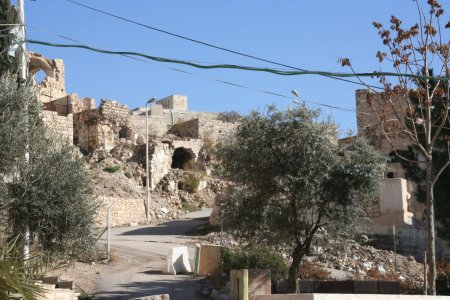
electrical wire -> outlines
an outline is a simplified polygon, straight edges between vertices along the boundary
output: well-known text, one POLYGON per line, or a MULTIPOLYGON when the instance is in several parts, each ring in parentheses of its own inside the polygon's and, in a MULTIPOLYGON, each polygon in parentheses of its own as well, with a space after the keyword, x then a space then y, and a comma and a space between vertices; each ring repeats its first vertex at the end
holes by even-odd
MULTIPOLYGON (((121 56, 141 62, 149 64, 156 67, 167 69, 182 73, 203 79, 220 83, 227 85, 249 90, 270 95, 295 101, 299 100, 303 102, 319 106, 336 109, 348 112, 353 112, 354 110, 352 109, 326 104, 310 100, 305 100, 300 97, 295 97, 279 93, 258 88, 254 88, 224 80, 191 72, 177 68, 165 66, 166 65, 158 65, 150 61, 127 55, 121 55, 121 56)), ((87 44, 78 40, 53 32, 39 28, 30 25, 26 25, 28 28, 39 31, 52 36, 56 36, 60 38, 72 41, 78 43, 82 44, 87 45, 87 44)))
POLYGON ((341 77, 345 78, 352 77, 377 77, 381 76, 390 77, 401 77, 427 80, 433 80, 450 81, 450 77, 440 77, 415 74, 388 72, 375 72, 353 73, 344 73, 321 71, 311 71, 307 70, 303 71, 291 71, 269 68, 265 68, 228 64, 220 64, 208 65, 196 63, 191 61, 152 56, 138 52, 124 51, 117 51, 95 48, 87 45, 77 44, 65 44, 53 43, 29 39, 25 42, 46 46, 64 48, 76 48, 89 50, 105 54, 120 55, 125 55, 136 56, 160 62, 180 64, 202 69, 228 69, 249 71, 264 72, 284 76, 309 75, 315 75, 341 77))
MULTIPOLYGON (((151 64, 154 66, 166 68, 172 70, 193 76, 209 80, 228 85, 241 88, 246 89, 279 97, 289 99, 295 102, 301 104, 301 102, 315 105, 329 108, 330 110, 335 109, 347 112, 353 112, 357 114, 368 115, 374 116, 377 114, 373 113, 355 110, 338 106, 331 105, 309 100, 305 100, 300 97, 294 97, 285 95, 275 92, 265 90, 261 89, 257 89, 246 86, 228 81, 222 80, 207 76, 201 75, 180 69, 171 67, 160 66, 156 65, 150 61, 141 59, 136 57, 124 54, 119 55, 135 60, 142 62, 151 64), (297 101, 299 100, 302 102, 297 101)), ((44 30, 28 25, 27 27, 43 32, 47 34, 52 35, 75 42, 83 44, 88 47, 91 47, 84 43, 66 36, 44 30)), ((450 130, 450 128, 444 127, 442 128, 450 130)), ((435 125, 431 125, 434 127, 439 127, 435 125)))
MULTIPOLYGON (((238 51, 219 46, 206 42, 205 42, 165 30, 123 17, 94 7, 83 4, 73 0, 65 0, 69 2, 85 8, 120 20, 152 30, 178 38, 186 40, 191 42, 223 51, 245 57, 264 62, 284 67, 295 70, 302 71, 307 71, 304 69, 300 68, 277 62, 267 59, 248 54, 238 51)), ((383 88, 376 86, 363 84, 363 83, 329 75, 325 74, 318 74, 322 76, 342 81, 350 83, 364 86, 368 86, 375 89, 383 90, 383 88)))

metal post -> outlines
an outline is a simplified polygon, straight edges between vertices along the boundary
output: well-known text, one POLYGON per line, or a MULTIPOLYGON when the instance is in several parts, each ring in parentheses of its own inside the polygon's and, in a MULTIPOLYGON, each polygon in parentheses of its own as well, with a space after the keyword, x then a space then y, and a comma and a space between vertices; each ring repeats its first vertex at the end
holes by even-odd
POLYGON ((149 142, 148 121, 148 105, 156 101, 156 98, 150 98, 146 103, 145 109, 146 127, 146 219, 147 223, 150 223, 150 212, 149 214, 150 208, 151 192, 151 188, 150 183, 151 185, 149 170, 149 150, 148 146, 149 142))
POLYGON ((111 244, 110 239, 111 239, 110 234, 110 217, 111 209, 116 205, 113 203, 108 207, 107 216, 107 260, 110 261, 111 248, 111 244))
POLYGON ((148 128, 148 106, 149 102, 147 100, 145 108, 146 130, 146 217, 147 225, 150 221, 150 216, 149 212, 150 206, 149 208, 150 198, 150 192, 149 181, 150 183, 149 176, 149 153, 148 142, 149 137, 148 128))
POLYGON ((397 265, 396 248, 396 227, 397 226, 393 225, 393 236, 394 252, 394 271, 397 272, 397 265))
POLYGON ((223 234, 223 212, 224 206, 222 205, 220 205, 220 244, 223 248, 224 245, 223 234))
MULTIPOLYGON (((24 86, 27 81, 27 57, 25 39, 26 41, 25 23, 24 0, 17 0, 18 12, 18 24, 19 22, 18 40, 20 44, 19 47, 19 71, 18 78, 19 86, 24 86)), ((30 233, 28 225, 27 225, 24 231, 24 245, 23 252, 25 261, 29 259, 30 237, 30 233)), ((25 126, 28 127, 28 103, 26 103, 24 108, 25 126)), ((27 165, 29 162, 29 151, 28 153, 29 146, 27 140, 26 146, 25 161, 27 165)))
POLYGON ((428 286, 427 269, 427 251, 425 251, 424 254, 424 292, 423 290, 424 295, 427 295, 428 293, 428 286))

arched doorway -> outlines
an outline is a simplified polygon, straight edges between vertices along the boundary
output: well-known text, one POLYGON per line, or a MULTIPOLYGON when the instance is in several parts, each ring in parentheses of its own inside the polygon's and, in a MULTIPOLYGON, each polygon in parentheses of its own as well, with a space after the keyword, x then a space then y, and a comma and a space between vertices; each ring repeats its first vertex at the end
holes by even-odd
POLYGON ((174 169, 184 169, 188 167, 189 165, 193 164, 195 160, 195 156, 192 150, 186 148, 180 147, 176 148, 172 157, 172 161, 171 168, 174 169))

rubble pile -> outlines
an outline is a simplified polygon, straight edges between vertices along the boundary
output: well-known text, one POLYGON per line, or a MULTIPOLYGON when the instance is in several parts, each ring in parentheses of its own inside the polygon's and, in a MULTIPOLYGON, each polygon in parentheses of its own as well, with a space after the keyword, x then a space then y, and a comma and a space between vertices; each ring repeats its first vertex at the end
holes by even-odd
MULTIPOLYGON (((141 147, 125 140, 124 139, 110 151, 97 151, 87 159, 87 165, 94 180, 94 195, 105 202, 105 207, 110 203, 123 202, 123 205, 130 207, 135 206, 135 210, 129 209, 129 214, 133 214, 137 211, 141 211, 141 216, 129 222, 133 223, 141 223, 146 220, 142 207, 146 199, 146 192, 145 185, 146 173, 141 156, 141 147)), ((149 212, 152 222, 158 222, 177 219, 186 212, 198 210, 204 207, 212 207, 217 195, 223 193, 226 187, 222 180, 215 178, 205 166, 194 165, 192 169, 171 169, 151 192, 150 208, 149 212), (198 180, 194 190, 188 189, 185 182, 191 178, 198 180)), ((124 225, 129 223, 118 218, 119 225, 124 225)), ((124 215, 123 208, 119 207, 124 215)))
POLYGON ((421 286, 423 282, 423 265, 417 262, 414 257, 396 254, 392 251, 380 250, 373 247, 360 245, 352 240, 331 240, 328 247, 324 248, 322 252, 314 260, 326 267, 334 269, 352 272, 358 277, 364 278, 370 270, 377 270, 381 275, 392 272, 399 275, 399 280, 409 280, 414 282, 417 286, 421 286))
MULTIPOLYGON (((397 278, 402 281, 411 283, 413 288, 420 289, 423 285, 423 264, 416 261, 413 256, 405 256, 398 254, 395 255, 393 251, 380 250, 370 246, 364 246, 353 240, 349 239, 330 239, 325 241, 325 237, 318 238, 320 246, 313 246, 309 256, 305 258, 309 262, 320 266, 328 270, 337 270, 331 273, 347 274, 349 278, 368 279, 397 278), (377 278, 371 277, 376 274, 377 278)), ((201 238, 207 243, 222 245, 226 247, 233 247, 239 244, 229 233, 212 232, 201 238)), ((289 261, 290 253, 283 253, 284 257, 289 261)))

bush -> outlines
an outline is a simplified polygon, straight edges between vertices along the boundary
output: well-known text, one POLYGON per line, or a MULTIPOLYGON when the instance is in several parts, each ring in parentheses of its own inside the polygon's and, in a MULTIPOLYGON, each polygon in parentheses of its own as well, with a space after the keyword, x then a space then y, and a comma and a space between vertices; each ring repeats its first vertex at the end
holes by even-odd
POLYGON ((108 166, 103 169, 103 171, 110 173, 114 173, 120 170, 122 168, 118 165, 113 165, 115 166, 108 166))
POLYGON ((253 248, 239 249, 235 249, 223 248, 222 253, 223 267, 226 272, 232 269, 269 269, 271 273, 271 280, 275 281, 286 277, 288 272, 288 266, 282 256, 276 253, 273 253, 270 249, 263 247, 251 247, 253 248))
POLYGON ((123 174, 129 179, 131 179, 133 176, 131 172, 128 171, 123 174))
POLYGON ((217 119, 224 122, 235 123, 240 121, 244 118, 242 116, 239 112, 233 111, 225 111, 227 112, 223 112, 219 113, 217 119))
POLYGON ((195 174, 190 173, 184 178, 183 185, 183 189, 187 191, 192 194, 196 192, 198 188, 200 181, 201 177, 195 174))
POLYGON ((182 203, 182 209, 188 212, 190 212, 199 211, 200 209, 199 207, 194 204, 190 203, 182 203))
POLYGON ((438 263, 438 275, 436 281, 437 294, 440 295, 450 295, 450 263, 438 263))

